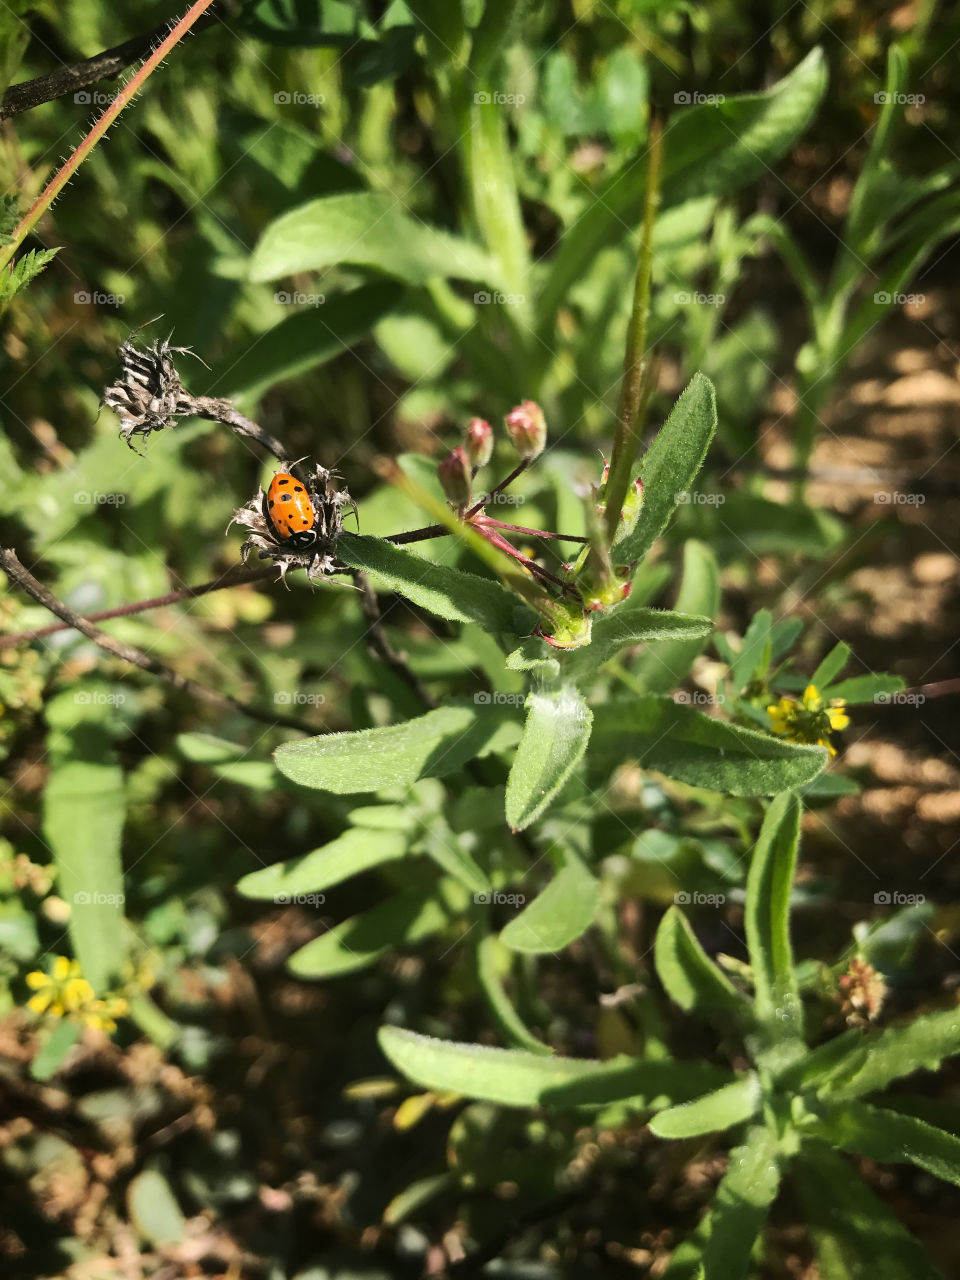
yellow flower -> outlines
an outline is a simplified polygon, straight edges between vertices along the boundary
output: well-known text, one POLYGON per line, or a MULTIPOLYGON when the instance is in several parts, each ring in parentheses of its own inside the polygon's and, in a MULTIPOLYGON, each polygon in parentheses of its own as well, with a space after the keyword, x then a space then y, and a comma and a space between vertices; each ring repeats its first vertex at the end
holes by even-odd
POLYGON ((770 727, 773 733, 785 737, 790 741, 815 744, 827 748, 831 755, 836 755, 836 750, 830 741, 829 734, 847 728, 850 723, 843 699, 833 699, 829 704, 825 703, 814 684, 810 684, 804 691, 801 702, 791 698, 783 697, 775 704, 768 706, 766 710, 771 722, 770 727))
POLYGON ((89 1026, 109 1031, 116 1030, 116 1017, 123 1016, 127 1010, 127 1001, 119 997, 96 998, 92 985, 83 977, 79 962, 64 956, 56 956, 50 974, 37 970, 27 974, 25 980, 28 987, 36 993, 27 1000, 27 1006, 32 1012, 60 1018, 66 1017, 89 1026))

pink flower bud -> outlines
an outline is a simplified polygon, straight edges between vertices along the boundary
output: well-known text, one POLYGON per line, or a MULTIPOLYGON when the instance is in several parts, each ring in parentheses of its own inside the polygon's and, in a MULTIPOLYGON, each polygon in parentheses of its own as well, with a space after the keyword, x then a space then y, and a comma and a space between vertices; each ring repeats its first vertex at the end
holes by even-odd
POLYGON ((493 430, 489 422, 481 418, 476 417, 471 419, 466 429, 464 440, 464 447, 467 455, 473 466, 478 468, 486 464, 490 459, 493 448, 493 430))
POLYGON ((470 500, 472 481, 470 463, 465 450, 462 446, 456 446, 438 466, 438 477, 445 494, 451 503, 459 508, 464 507, 470 500))
POLYGON ((532 400, 525 400, 506 416, 505 423, 514 447, 523 459, 531 460, 539 455, 545 447, 547 430, 542 409, 532 400))

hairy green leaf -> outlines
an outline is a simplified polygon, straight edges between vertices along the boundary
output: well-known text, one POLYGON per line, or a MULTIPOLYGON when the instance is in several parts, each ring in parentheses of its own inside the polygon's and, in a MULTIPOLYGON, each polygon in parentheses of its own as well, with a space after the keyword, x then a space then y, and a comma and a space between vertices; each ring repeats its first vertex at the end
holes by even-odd
POLYGON ((761 1090, 757 1077, 752 1073, 716 1091, 660 1112, 650 1120, 649 1127, 656 1136, 666 1139, 680 1139, 723 1130, 745 1121, 755 1114, 761 1102, 761 1090))
POLYGON ((549 806, 571 775, 583 755, 590 737, 592 714, 582 696, 573 686, 546 693, 531 692, 526 701, 527 715, 522 736, 511 767, 506 788, 506 817, 511 829, 518 830, 526 827, 549 806))
POLYGON ((789 907, 800 829, 801 804, 794 794, 782 794, 771 803, 764 819, 753 855, 746 888, 745 928, 755 990, 754 1007, 758 1019, 767 1025, 774 1039, 802 1035, 802 1012, 794 970, 789 934, 789 907))
POLYGON ((542 892, 505 926, 500 935, 501 941, 512 950, 533 953, 556 953, 583 934, 592 924, 599 900, 599 884, 577 857, 568 853, 561 868, 542 892))

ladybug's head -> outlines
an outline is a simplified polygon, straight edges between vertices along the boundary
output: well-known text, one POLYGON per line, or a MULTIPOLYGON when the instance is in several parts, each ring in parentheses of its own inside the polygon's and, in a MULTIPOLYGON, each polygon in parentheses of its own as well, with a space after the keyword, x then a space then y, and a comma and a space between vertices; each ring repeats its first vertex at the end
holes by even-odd
POLYGON ((283 539, 283 545, 286 547, 301 550, 307 550, 313 547, 318 541, 318 535, 316 530, 312 528, 310 529, 298 530, 292 533, 283 539))

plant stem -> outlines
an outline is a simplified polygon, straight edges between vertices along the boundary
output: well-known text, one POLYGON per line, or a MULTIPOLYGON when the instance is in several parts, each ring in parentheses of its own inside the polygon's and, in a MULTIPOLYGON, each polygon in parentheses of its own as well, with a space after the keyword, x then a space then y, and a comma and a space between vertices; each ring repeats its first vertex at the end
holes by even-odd
POLYGON ((81 632, 106 652, 159 678, 175 688, 222 709, 237 712, 271 725, 292 728, 311 735, 316 733, 315 727, 300 719, 266 711, 210 689, 187 677, 182 676, 138 648, 117 640, 101 631, 56 597, 23 566, 13 549, 2 549, 0 553, 0 565, 11 581, 69 626, 81 632))
POLYGON ((652 236, 659 195, 662 154, 662 130, 657 122, 651 125, 643 225, 635 275, 633 304, 626 345, 617 418, 617 429, 605 491, 606 529, 609 545, 613 544, 630 481, 630 475, 639 445, 638 417, 642 399, 646 340, 652 272, 652 236))
MULTIPOLYGON (((250 583, 271 576, 275 571, 270 568, 255 569, 239 573, 233 568, 216 579, 198 586, 185 588, 163 595, 84 615, 84 620, 91 623, 127 616, 194 598, 219 590, 250 583)), ((72 629, 69 623, 62 622, 44 627, 7 636, 0 636, 0 649, 34 641, 58 632, 72 629)))
POLYGON ((214 0, 197 0, 183 16, 137 72, 120 91, 69 158, 53 177, 28 210, 13 233, 11 243, 0 250, 0 270, 8 265, 17 250, 96 144, 150 75, 211 4, 214 0))

